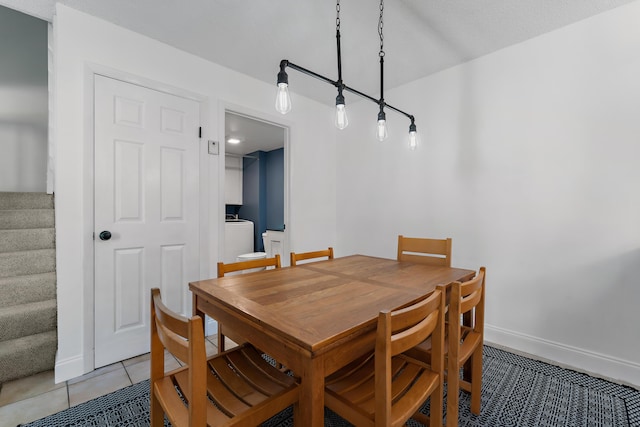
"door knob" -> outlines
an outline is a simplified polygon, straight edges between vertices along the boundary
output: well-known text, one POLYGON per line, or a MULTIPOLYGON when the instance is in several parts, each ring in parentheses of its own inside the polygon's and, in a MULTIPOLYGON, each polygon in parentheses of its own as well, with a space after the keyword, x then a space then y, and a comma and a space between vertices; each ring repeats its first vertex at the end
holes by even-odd
POLYGON ((108 231, 105 230, 105 231, 100 232, 99 236, 100 240, 101 240, 105 241, 110 239, 112 236, 112 234, 108 231))

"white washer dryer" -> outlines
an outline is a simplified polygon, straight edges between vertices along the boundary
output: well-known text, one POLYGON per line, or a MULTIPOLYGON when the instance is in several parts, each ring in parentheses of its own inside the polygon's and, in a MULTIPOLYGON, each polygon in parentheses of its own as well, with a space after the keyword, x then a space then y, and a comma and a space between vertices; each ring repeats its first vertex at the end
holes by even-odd
POLYGON ((254 225, 253 221, 238 219, 225 221, 225 235, 224 256, 222 261, 225 263, 232 263, 237 261, 237 257, 240 255, 254 252, 254 225))

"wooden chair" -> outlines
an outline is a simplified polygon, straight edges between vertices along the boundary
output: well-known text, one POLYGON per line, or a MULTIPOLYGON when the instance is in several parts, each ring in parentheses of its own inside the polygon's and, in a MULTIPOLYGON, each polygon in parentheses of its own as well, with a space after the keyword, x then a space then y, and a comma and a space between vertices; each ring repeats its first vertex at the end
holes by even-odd
POLYGON ((151 366, 150 415, 152 427, 164 426, 164 413, 174 427, 233 426, 257 425, 298 401, 299 389, 295 379, 282 373, 263 359, 251 345, 247 344, 208 359, 206 357, 202 318, 198 316, 186 318, 168 309, 162 302, 159 289, 151 289, 151 366), (165 348, 185 366, 165 374, 164 360, 165 348))
POLYGON ((452 238, 442 239, 414 238, 398 235, 397 258, 398 261, 407 261, 431 265, 451 267, 452 238))
POLYGON ((334 259, 333 249, 334 248, 330 247, 326 250, 315 251, 313 252, 300 253, 290 252, 290 266, 296 266, 298 261, 306 260, 311 259, 323 257, 327 257, 329 259, 334 259))
POLYGON ((280 254, 276 254, 273 258, 267 258, 257 259, 226 264, 222 262, 218 262, 217 266, 218 278, 224 277, 226 273, 257 268, 266 268, 268 267, 281 268, 280 254))
POLYGON ((411 306, 393 311, 385 310, 379 313, 375 349, 372 355, 360 359, 326 378, 325 397, 325 405, 351 423, 357 426, 402 426, 408 419, 413 417, 433 427, 442 425, 443 384, 444 370, 444 293, 440 290, 436 290, 427 298, 411 306), (431 365, 407 356, 403 352, 421 342, 429 336, 433 345, 431 365), (420 414, 418 410, 430 396, 431 417, 420 414))
MULTIPOLYGON (((482 362, 484 327, 485 282, 486 267, 481 267, 477 275, 472 279, 463 283, 455 282, 445 286, 449 289, 450 295, 448 309, 447 336, 445 343, 445 355, 447 370, 447 426, 457 426, 458 418, 458 409, 457 398, 460 388, 471 394, 471 412, 479 416, 481 408, 482 362), (465 378, 460 378, 460 369, 470 360, 470 366, 465 373, 465 378)), ((431 358, 432 346, 430 340, 426 340, 407 352, 411 356, 429 363, 431 358)))
MULTIPOLYGON (((268 267, 281 268, 280 254, 276 254, 274 257, 230 263, 218 262, 217 267, 218 274, 217 278, 224 277, 226 273, 252 269, 257 268, 268 267)), ((233 341, 239 344, 245 341, 242 337, 233 331, 225 328, 224 333, 222 324, 218 321, 218 351, 221 352, 225 351, 225 337, 229 337, 233 341)))

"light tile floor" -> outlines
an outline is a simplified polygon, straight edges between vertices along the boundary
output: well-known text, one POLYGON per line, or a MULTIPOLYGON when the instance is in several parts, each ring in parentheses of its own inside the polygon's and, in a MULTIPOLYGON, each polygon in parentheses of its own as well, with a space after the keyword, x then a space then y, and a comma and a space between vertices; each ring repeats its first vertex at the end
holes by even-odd
MULTIPOLYGON (((149 378, 150 372, 150 356, 149 353, 100 368, 80 377, 55 385, 53 371, 47 371, 28 377, 4 383, 0 390, 0 427, 15 427, 19 424, 33 421, 139 382, 149 378)), ((208 357, 217 353, 217 335, 207 337, 206 344, 208 357)), ((180 363, 170 354, 165 351, 165 370, 168 371, 179 367, 180 363)))

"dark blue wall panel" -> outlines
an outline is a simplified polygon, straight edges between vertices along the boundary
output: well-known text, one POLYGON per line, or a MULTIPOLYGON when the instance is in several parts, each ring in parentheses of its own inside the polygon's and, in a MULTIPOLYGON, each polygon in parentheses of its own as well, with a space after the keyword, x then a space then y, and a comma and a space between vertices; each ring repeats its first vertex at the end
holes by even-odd
POLYGON ((262 233, 268 229, 280 230, 284 229, 284 149, 278 149, 270 152, 258 151, 250 154, 243 159, 243 204, 238 211, 240 218, 247 219, 254 222, 254 251, 264 251, 262 233))
POLYGON ((268 152, 266 158, 266 228, 273 230, 284 230, 284 148, 268 152))

